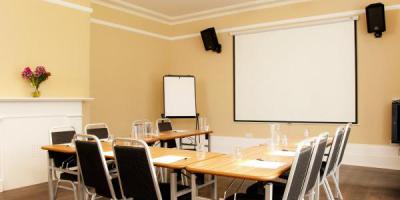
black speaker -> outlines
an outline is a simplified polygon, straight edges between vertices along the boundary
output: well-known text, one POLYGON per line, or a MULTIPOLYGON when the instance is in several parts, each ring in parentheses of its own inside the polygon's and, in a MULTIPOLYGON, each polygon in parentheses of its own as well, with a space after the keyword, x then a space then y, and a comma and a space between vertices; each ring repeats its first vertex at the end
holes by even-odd
POLYGON ((221 46, 218 42, 217 36, 215 31, 214 27, 210 27, 212 28, 208 28, 202 31, 201 30, 201 35, 205 49, 206 51, 211 50, 215 52, 220 53, 221 51, 221 46))
POLYGON ((392 143, 400 143, 400 101, 393 101, 392 104, 392 143))
POLYGON ((370 5, 366 7, 366 13, 367 21, 368 33, 375 33, 375 38, 379 38, 383 35, 381 34, 386 31, 385 14, 384 4, 380 3, 376 3, 374 4, 370 4, 370 5))

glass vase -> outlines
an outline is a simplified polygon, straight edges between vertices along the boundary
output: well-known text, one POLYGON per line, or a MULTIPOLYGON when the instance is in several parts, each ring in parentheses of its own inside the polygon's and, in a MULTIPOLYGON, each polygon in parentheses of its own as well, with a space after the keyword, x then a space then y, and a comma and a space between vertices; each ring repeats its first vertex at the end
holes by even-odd
POLYGON ((38 87, 37 89, 36 87, 34 92, 32 92, 32 97, 36 98, 40 97, 41 94, 39 90, 38 91, 38 87))

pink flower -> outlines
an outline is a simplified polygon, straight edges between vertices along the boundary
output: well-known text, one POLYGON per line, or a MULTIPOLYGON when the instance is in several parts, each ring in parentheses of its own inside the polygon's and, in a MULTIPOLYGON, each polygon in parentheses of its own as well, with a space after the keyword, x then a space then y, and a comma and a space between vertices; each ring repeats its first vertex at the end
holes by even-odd
POLYGON ((33 74, 32 69, 31 71, 30 67, 25 67, 22 73, 22 77, 25 79, 29 79, 32 78, 33 74))
POLYGON ((45 74, 47 74, 47 73, 44 67, 42 66, 37 66, 35 70, 34 75, 35 77, 39 77, 45 74))

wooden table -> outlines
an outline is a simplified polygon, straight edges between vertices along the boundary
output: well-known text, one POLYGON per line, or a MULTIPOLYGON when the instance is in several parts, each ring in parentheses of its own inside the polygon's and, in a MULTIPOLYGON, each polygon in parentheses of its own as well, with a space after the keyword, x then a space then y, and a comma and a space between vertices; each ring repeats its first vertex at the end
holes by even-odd
MULTIPOLYGON (((202 152, 204 153, 193 151, 176 149, 172 149, 156 147, 149 147, 151 156, 153 159, 159 157, 172 155, 175 156, 181 156, 187 159, 171 163, 162 163, 154 162, 154 166, 161 167, 171 169, 185 169, 188 165, 225 155, 220 153, 206 152, 202 152)), ((42 149, 50 152, 54 152, 70 154, 75 154, 77 150, 70 145, 62 144, 64 145, 50 145, 41 147, 42 149)), ((177 199, 177 197, 191 192, 191 189, 177 191, 177 173, 173 171, 170 175, 171 193, 171 199, 177 199)), ((110 152, 112 152, 112 145, 108 142, 101 142, 102 147, 104 152, 106 153, 105 158, 114 158, 114 155, 110 152)), ((52 183, 51 174, 53 173, 53 169, 51 164, 51 160, 49 158, 49 188, 53 188, 52 183)), ((50 199, 54 199, 54 196, 51 189, 49 189, 50 199)), ((214 180, 210 182, 214 184, 216 189, 216 179, 214 176, 214 180)))
POLYGON ((180 143, 182 143, 182 139, 185 138, 195 136, 199 136, 204 135, 208 136, 208 147, 209 153, 211 150, 211 137, 209 137, 212 133, 212 131, 189 130, 188 130, 173 130, 169 131, 166 131, 160 132, 158 136, 147 136, 141 139, 148 143, 154 143, 159 141, 164 142, 170 140, 176 139, 180 139, 180 143))
MULTIPOLYGON (((275 147, 274 151, 266 145, 261 145, 248 148, 241 150, 242 155, 240 159, 236 158, 232 155, 220 156, 200 162, 194 163, 186 167, 186 170, 192 173, 192 200, 197 197, 196 183, 193 182, 196 178, 194 174, 207 174, 219 176, 223 176, 238 179, 242 179, 267 182, 276 179, 290 168, 295 157, 293 156, 285 156, 272 153, 275 151, 295 152, 299 142, 287 145, 275 147), (269 161, 281 162, 285 164, 275 169, 255 167, 243 166, 243 163, 254 160, 269 161)), ((272 184, 268 184, 265 193, 265 199, 272 199, 272 184)), ((332 144, 332 138, 328 138, 327 146, 332 144)))

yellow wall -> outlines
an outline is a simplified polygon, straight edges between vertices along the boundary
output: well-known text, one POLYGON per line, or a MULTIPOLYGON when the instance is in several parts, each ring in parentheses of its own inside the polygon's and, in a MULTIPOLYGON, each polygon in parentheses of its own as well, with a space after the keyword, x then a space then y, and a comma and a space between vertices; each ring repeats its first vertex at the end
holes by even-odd
POLYGON ((162 77, 164 73, 163 69, 169 65, 169 41, 158 39, 100 25, 92 24, 91 29, 91 95, 96 100, 90 103, 91 122, 106 122, 110 127, 112 134, 120 136, 129 136, 131 129, 131 125, 134 120, 147 119, 155 120, 159 117, 162 110, 162 77))
MULTIPOLYGON (((256 137, 265 137, 268 133, 267 123, 233 123, 233 86, 232 37, 227 33, 217 35, 223 48, 223 52, 219 54, 204 51, 200 37, 174 41, 170 42, 115 29, 92 24, 91 43, 91 67, 91 93, 96 99, 92 107, 92 121, 105 121, 110 124, 114 134, 127 136, 130 131, 129 125, 133 120, 145 118, 155 120, 162 110, 162 83, 161 75, 166 74, 194 74, 197 79, 197 91, 198 111, 208 118, 210 124, 216 135, 233 136, 243 136, 247 133, 251 133, 256 137), (115 67, 111 71, 105 69, 111 66, 115 67), (135 95, 135 91, 140 91, 140 95, 135 95), (110 80, 105 82, 100 79, 110 80)), ((400 71, 399 65, 400 61, 395 56, 399 49, 400 36, 399 29, 399 23, 400 11, 388 11, 387 16, 387 24, 388 30, 381 39, 376 39, 370 34, 366 34, 365 15, 361 15, 358 25, 358 42, 359 124, 355 126, 353 133, 350 139, 352 143, 385 144, 390 143, 390 104, 393 97, 400 96, 400 81, 397 77, 400 71)), ((207 27, 214 26, 219 29, 265 22, 363 9, 370 3, 375 2, 370 0, 358 1, 317 1, 308 2, 279 7, 253 11, 183 24, 169 26, 163 25, 125 13, 115 14, 115 10, 94 5, 95 10, 93 17, 169 36, 196 33, 207 27)), ((333 133, 336 127, 335 125, 292 124, 283 126, 283 132, 287 133, 292 137, 302 137, 305 128, 310 128, 312 135, 327 130, 333 133)), ((175 127, 182 128, 194 128, 193 120, 174 120, 175 127)), ((386 5, 399 4, 400 0, 392 1, 385 0, 386 5)))
MULTIPOLYGON (((31 0, 27 1, 19 0, 2 0, 0 3, 0 11, 1 15, 0 22, 2 28, 0 32, 0 86, 1 96, 6 97, 30 97, 32 89, 28 83, 22 79, 20 74, 25 66, 29 66, 34 67, 38 65, 44 65, 53 75, 39 87, 43 96, 62 97, 85 97, 89 95, 89 25, 90 13, 86 13, 57 5, 48 3, 41 0, 31 0)), ((89 0, 75 0, 75 2, 88 4, 89 0)))
MULTIPOLYGON (((381 144, 390 144, 391 106, 392 98, 400 96, 400 60, 398 56, 400 44, 400 28, 399 23, 400 11, 388 11, 387 16, 387 24, 388 30, 381 39, 375 39, 372 34, 366 34, 366 26, 365 15, 361 15, 358 24, 358 91, 359 125, 355 126, 350 139, 354 143, 381 144)), ((207 117, 210 125, 217 135, 232 136, 245 136, 245 133, 251 133, 257 137, 265 137, 268 133, 267 123, 233 123, 233 77, 232 36, 227 33, 218 35, 223 51, 219 54, 203 51, 201 37, 173 42, 172 50, 172 64, 169 73, 192 74, 196 75, 198 91, 197 96, 199 112, 207 117)), ((327 130, 333 133, 336 125, 319 125, 309 124, 303 125, 294 124, 282 126, 283 132, 295 137, 302 137, 305 128, 310 128, 311 132, 315 134, 327 130)), ((186 121, 182 125, 186 127, 194 126, 186 121)))

